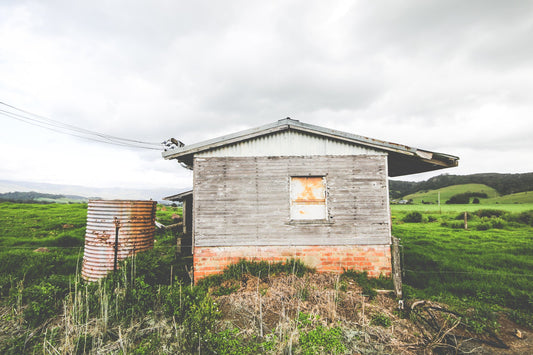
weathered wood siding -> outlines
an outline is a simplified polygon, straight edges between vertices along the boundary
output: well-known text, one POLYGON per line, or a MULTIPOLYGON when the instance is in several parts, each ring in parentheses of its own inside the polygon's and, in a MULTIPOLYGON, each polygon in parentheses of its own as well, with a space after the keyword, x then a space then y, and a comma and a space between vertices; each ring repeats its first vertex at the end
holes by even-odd
POLYGON ((350 156, 276 157, 194 157, 194 237, 196 246, 251 246, 328 245, 391 244, 387 180, 387 157, 382 155, 354 155, 350 156), (329 220, 322 223, 308 224, 291 222, 289 184, 290 176, 327 176, 327 204, 329 220))

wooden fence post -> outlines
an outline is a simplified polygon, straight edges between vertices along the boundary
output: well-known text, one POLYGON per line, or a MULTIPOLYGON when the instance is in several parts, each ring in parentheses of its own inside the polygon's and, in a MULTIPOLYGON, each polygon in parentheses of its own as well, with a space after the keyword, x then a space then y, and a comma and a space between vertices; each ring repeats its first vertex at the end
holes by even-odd
POLYGON ((401 265, 400 252, 399 239, 393 236, 392 239, 391 253, 392 255, 392 273, 394 288, 395 296, 400 299, 403 298, 402 287, 402 282, 401 273, 402 275, 401 265))

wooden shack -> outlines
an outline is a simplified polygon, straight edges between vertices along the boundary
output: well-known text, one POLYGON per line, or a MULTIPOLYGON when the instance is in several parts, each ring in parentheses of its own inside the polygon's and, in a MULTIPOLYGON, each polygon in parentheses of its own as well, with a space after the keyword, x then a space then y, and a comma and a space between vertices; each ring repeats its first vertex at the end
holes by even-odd
POLYGON ((457 166, 458 157, 382 141, 304 123, 287 118, 271 124, 198 143, 169 149, 163 153, 164 159, 175 159, 193 171, 193 193, 186 194, 190 225, 184 227, 192 232, 194 275, 195 279, 219 272, 227 265, 242 259, 264 259, 272 261, 283 261, 289 258, 297 258, 320 271, 338 272, 350 268, 368 272, 371 277, 391 273, 391 221, 388 192, 388 177, 398 176, 457 166))

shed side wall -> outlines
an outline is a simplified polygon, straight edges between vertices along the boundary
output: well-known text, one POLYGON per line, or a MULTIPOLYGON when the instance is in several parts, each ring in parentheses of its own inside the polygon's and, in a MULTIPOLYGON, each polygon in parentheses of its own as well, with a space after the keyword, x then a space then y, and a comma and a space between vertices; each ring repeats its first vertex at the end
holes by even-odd
POLYGON ((349 245, 389 245, 391 240, 387 196, 387 186, 386 155, 354 155, 350 156, 276 157, 194 157, 194 238, 196 247, 217 246, 276 246, 349 245), (290 195, 289 188, 290 176, 310 176, 327 176, 327 204, 329 220, 315 224, 303 224, 290 222, 290 195))

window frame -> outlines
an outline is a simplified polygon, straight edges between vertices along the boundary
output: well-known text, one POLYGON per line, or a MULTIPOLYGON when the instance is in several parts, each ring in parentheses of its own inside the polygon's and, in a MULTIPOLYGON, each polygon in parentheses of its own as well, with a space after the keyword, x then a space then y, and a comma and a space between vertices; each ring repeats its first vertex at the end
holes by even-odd
POLYGON ((330 218, 329 214, 328 205, 328 195, 327 175, 323 174, 313 174, 305 175, 293 175, 289 176, 289 219, 291 224, 322 224, 329 223, 330 218), (301 201, 298 203, 296 199, 293 198, 294 184, 295 179, 303 179, 303 178, 307 179, 312 178, 317 178, 321 179, 324 197, 323 196, 324 204, 317 204, 323 207, 323 212, 324 216, 320 218, 294 218, 298 216, 294 211, 295 206, 302 205, 306 205, 306 203, 301 201))

